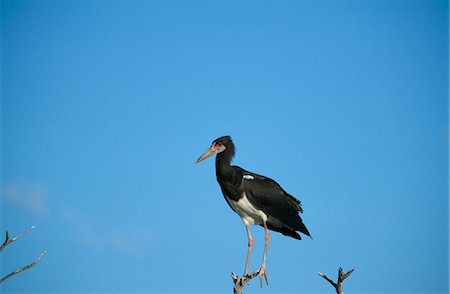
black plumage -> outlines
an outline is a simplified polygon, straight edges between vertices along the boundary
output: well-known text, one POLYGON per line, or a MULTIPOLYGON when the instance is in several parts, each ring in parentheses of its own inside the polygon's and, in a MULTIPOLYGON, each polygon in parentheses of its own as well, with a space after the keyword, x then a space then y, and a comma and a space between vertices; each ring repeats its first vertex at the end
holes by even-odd
POLYGON ((232 166, 231 163, 235 153, 235 147, 230 136, 223 136, 213 141, 211 147, 196 161, 199 162, 217 153, 216 160, 216 172, 217 180, 220 186, 225 199, 232 209, 242 218, 247 229, 249 244, 249 250, 244 275, 247 275, 253 241, 249 227, 249 225, 254 224, 263 226, 266 231, 266 243, 260 275, 265 277, 267 283, 267 277, 265 271, 265 261, 268 243, 270 236, 268 230, 279 232, 283 234, 300 240, 301 236, 298 232, 311 236, 303 222, 299 214, 303 212, 300 201, 288 193, 276 182, 270 178, 247 171, 237 166, 232 166))

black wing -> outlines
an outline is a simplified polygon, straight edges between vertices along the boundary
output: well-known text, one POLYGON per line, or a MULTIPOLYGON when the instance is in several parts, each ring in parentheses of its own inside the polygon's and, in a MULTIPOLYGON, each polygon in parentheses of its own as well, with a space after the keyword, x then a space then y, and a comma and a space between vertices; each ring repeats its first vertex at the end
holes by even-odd
POLYGON ((249 201, 257 208, 263 211, 269 218, 267 224, 269 229, 283 233, 297 239, 301 239, 300 235, 295 231, 299 231, 305 235, 310 236, 310 234, 306 227, 303 223, 299 213, 303 212, 300 201, 283 190, 281 186, 273 180, 269 178, 246 171, 244 171, 243 182, 243 188, 249 201))

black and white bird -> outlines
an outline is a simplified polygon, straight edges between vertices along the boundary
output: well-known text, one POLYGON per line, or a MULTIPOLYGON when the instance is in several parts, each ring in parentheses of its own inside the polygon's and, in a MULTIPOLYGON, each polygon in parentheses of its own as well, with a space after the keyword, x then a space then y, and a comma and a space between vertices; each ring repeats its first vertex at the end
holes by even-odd
POLYGON ((248 275, 248 270, 254 241, 251 234, 250 225, 259 225, 265 228, 265 244, 262 265, 259 271, 260 282, 262 286, 262 277, 264 277, 267 284, 266 261, 267 251, 270 238, 269 230, 275 231, 299 240, 301 240, 301 236, 299 232, 311 237, 299 214, 303 212, 301 202, 286 192, 278 183, 271 179, 245 170, 237 166, 231 166, 231 162, 235 154, 235 147, 230 136, 223 136, 213 141, 211 147, 197 159, 196 164, 216 153, 216 172, 217 180, 220 186, 225 199, 229 205, 242 219, 246 227, 248 239, 248 250, 244 273, 244 277, 248 275))

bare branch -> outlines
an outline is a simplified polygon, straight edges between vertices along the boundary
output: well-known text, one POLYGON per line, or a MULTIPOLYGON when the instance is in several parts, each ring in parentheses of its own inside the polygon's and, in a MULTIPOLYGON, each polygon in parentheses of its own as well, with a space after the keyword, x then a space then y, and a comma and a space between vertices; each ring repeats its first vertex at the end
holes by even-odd
POLYGON ((331 285, 336 288, 337 286, 338 285, 327 276, 323 273, 322 272, 318 272, 317 274, 328 281, 331 285))
POLYGON ((6 237, 4 242, 0 247, 0 252, 8 245, 15 241, 19 238, 21 237, 35 228, 34 224, 33 226, 30 227, 30 228, 16 236, 11 239, 9 237, 9 233, 7 229, 6 232, 6 237))
POLYGON ((22 267, 12 272, 4 277, 0 280, 0 284, 2 283, 13 276, 21 272, 31 268, 35 266, 47 252, 48 251, 43 251, 34 262, 28 265, 22 267))
POLYGON ((347 274, 342 275, 342 281, 343 281, 351 275, 351 274, 354 270, 355 269, 351 269, 351 270, 346 273, 347 274))
POLYGON ((342 282, 351 275, 351 273, 355 270, 353 269, 352 269, 346 273, 345 274, 341 266, 338 271, 338 282, 336 283, 329 278, 329 277, 324 274, 320 272, 316 273, 320 276, 329 282, 335 289, 337 294, 344 294, 342 286, 342 282))
POLYGON ((243 289, 245 286, 247 284, 254 278, 259 275, 260 269, 256 269, 254 272, 249 275, 248 275, 241 277, 237 276, 233 271, 231 274, 233 281, 234 285, 233 292, 235 294, 241 294, 243 293, 243 289))
MULTIPOLYGON (((38 257, 35 261, 28 265, 22 267, 10 273, 4 277, 0 279, 0 284, 2 283, 13 276, 21 272, 29 269, 35 266, 47 252, 48 251, 43 251, 38 257)), ((6 234, 4 243, 0 246, 0 252, 7 246, 15 241, 35 228, 35 226, 34 225, 29 228, 23 232, 12 238, 10 238, 8 230, 6 230, 6 234)))

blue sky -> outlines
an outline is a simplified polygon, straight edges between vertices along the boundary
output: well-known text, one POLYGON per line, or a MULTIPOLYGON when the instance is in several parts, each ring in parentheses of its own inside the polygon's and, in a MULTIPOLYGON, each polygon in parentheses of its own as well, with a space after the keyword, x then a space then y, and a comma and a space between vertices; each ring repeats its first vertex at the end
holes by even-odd
MULTIPOLYGON (((448 292, 448 133, 448 1, 16 1, 1 2, 2 53, 1 116, 1 228, 16 234, 35 224, 37 228, 2 252, 1 274, 31 262, 44 248, 49 252, 36 267, 9 280, 0 288, 4 293, 61 292, 231 292, 231 271, 242 273, 246 254, 246 227, 225 203, 215 178, 213 159, 194 166, 194 162, 216 137, 231 134, 238 149, 234 163, 248 170, 271 177, 303 202, 304 212, 302 216, 314 239, 294 240, 273 232, 268 257, 269 286, 259 290, 259 282, 251 282, 248 293, 332 293, 331 285, 316 275, 319 270, 334 278, 339 266, 356 270, 344 284, 347 293, 448 292)), ((260 266, 263 246, 263 229, 254 226, 255 246, 251 269, 260 266)))

